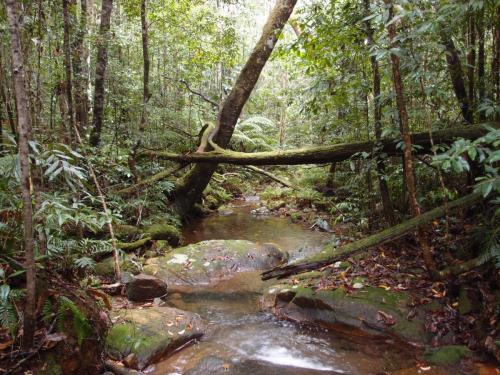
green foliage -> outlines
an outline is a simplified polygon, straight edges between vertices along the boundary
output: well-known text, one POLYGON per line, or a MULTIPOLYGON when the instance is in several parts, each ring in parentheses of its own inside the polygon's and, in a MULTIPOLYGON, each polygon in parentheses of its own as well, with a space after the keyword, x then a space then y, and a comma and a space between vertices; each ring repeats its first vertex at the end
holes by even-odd
POLYGON ((90 335, 92 331, 92 328, 85 315, 72 300, 64 296, 60 296, 58 300, 59 304, 59 307, 57 315, 57 320, 60 331, 65 331, 65 324, 67 320, 68 315, 71 316, 72 322, 72 326, 76 335, 77 340, 79 345, 81 345, 82 341, 90 335))
MULTIPOLYGON (((19 298, 20 294, 11 289, 9 285, 5 283, 0 285, 0 326, 3 328, 7 328, 12 336, 14 336, 19 326, 19 318, 14 303, 15 299, 19 298)), ((1 275, 5 272, 1 269, 1 275)))

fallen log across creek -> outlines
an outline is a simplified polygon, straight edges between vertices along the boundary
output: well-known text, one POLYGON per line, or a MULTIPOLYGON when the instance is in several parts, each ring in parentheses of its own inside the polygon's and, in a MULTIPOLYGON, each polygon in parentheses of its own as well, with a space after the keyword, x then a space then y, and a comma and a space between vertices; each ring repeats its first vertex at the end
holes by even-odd
MULTIPOLYGON (((440 206, 380 232, 337 248, 327 245, 320 253, 291 264, 276 267, 261 274, 263 280, 275 278, 281 279, 289 276, 322 268, 367 250, 388 241, 394 240, 421 226, 426 224, 435 219, 445 215, 447 210, 448 214, 455 211, 469 207, 479 202, 483 199, 482 194, 475 192, 450 202, 446 205, 440 206)), ((445 277, 453 274, 452 270, 437 271, 437 277, 445 277)), ((479 262, 471 262, 472 265, 479 262)), ((455 268, 461 270, 460 266, 455 268)))

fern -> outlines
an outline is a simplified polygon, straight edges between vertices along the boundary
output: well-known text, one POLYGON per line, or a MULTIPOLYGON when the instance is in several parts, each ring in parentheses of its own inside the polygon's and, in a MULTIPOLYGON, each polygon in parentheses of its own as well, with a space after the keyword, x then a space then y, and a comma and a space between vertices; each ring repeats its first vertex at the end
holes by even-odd
POLYGON ((7 328, 11 335, 14 336, 19 326, 19 318, 16 310, 12 301, 15 296, 11 291, 10 286, 6 284, 2 284, 0 287, 0 327, 7 328))
POLYGON ((59 309, 57 319, 58 324, 60 331, 64 330, 64 325, 66 317, 68 312, 72 315, 72 322, 73 328, 77 337, 78 344, 81 345, 82 341, 89 336, 92 331, 91 327, 86 317, 83 312, 79 309, 73 301, 68 298, 64 296, 60 296, 59 299, 60 308, 59 309))

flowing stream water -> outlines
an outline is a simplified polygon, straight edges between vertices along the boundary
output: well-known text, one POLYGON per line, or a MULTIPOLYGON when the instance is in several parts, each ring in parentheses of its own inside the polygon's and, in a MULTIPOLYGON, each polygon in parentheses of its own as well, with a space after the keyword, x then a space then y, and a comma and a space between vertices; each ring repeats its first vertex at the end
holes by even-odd
MULTIPOLYGON (((273 281, 261 282, 258 272, 245 272, 210 289, 204 289, 188 294, 174 293, 167 298, 168 305, 198 313, 210 323, 209 332, 197 343, 179 351, 167 359, 155 365, 152 373, 156 375, 175 374, 240 374, 244 375, 293 374, 376 374, 390 369, 405 368, 404 364, 410 357, 408 353, 393 346, 373 341, 365 337, 340 335, 318 329, 302 328, 292 323, 278 320, 271 314, 260 310, 260 291, 267 285, 272 285, 273 281)), ((291 223, 288 219, 269 216, 257 217, 251 214, 252 206, 239 203, 232 208, 233 212, 223 216, 213 216, 195 221, 186 226, 184 231, 185 243, 191 243, 214 239, 244 239, 262 243, 272 242, 289 252, 292 260, 317 252, 329 234, 317 232, 298 224, 291 223)))

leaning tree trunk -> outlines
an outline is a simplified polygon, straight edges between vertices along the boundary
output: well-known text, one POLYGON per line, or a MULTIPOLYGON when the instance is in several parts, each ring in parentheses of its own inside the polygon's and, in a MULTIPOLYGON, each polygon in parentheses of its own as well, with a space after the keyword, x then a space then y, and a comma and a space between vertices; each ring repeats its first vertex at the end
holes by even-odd
POLYGON ((468 123, 472 123, 473 119, 471 107, 465 86, 463 72, 458 52, 453 41, 450 36, 445 33, 442 29, 441 34, 441 40, 446 49, 445 56, 449 72, 456 98, 459 103, 464 120, 468 123))
POLYGON ((30 188, 30 171, 29 144, 31 133, 31 123, 28 94, 26 89, 24 65, 19 26, 20 13, 18 7, 18 2, 15 0, 6 0, 6 4, 11 36, 12 74, 14 81, 14 87, 16 96, 18 125, 18 143, 21 172, 21 186, 23 205, 24 243, 27 289, 26 299, 26 303, 24 311, 23 334, 23 347, 28 348, 33 347, 33 340, 36 327, 36 272, 34 255, 33 220, 33 212, 30 188))
MULTIPOLYGON (((412 146, 407 109, 404 94, 403 82, 401 74, 400 60, 398 55, 391 53, 393 82, 396 95, 396 99, 400 122, 401 134, 404 144, 403 156, 404 162, 407 192, 409 197, 410 211, 413 217, 420 215, 420 208, 417 201, 416 190, 416 186, 413 163, 412 146)), ((418 239, 422 248, 422 252, 425 264, 430 272, 434 272, 436 268, 429 245, 426 238, 424 229, 420 227, 418 230, 418 239)), ((397 48, 396 35, 396 27, 395 23, 391 21, 387 27, 392 48, 397 48)), ((392 21, 393 13, 393 6, 391 0, 384 0, 389 7, 389 17, 392 21)))
MULTIPOLYGON (((210 137, 216 144, 224 148, 228 145, 241 112, 277 42, 278 37, 291 14, 297 0, 278 0, 267 20, 260 38, 239 75, 231 91, 218 114, 216 128, 210 137)), ((173 205, 181 215, 186 215, 192 207, 200 198, 203 191, 208 184, 218 164, 198 164, 185 177, 182 183, 175 189, 173 205)))
POLYGON ((93 106, 93 121, 90 139, 90 144, 95 147, 99 145, 100 141, 104 114, 104 83, 108 57, 107 53, 109 34, 113 0, 103 0, 102 2, 101 19, 99 33, 97 42, 98 46, 97 50, 96 67, 93 106))

